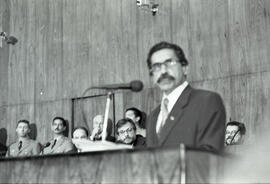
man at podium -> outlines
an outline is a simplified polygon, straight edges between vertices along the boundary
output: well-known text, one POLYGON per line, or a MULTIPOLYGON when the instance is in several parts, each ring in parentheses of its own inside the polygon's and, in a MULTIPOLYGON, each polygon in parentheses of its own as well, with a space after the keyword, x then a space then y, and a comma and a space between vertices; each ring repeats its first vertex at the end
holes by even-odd
POLYGON ((224 146, 225 120, 225 109, 221 97, 216 93, 204 90, 193 89, 186 80, 186 77, 188 73, 188 62, 181 48, 177 45, 166 42, 160 42, 152 47, 148 53, 147 62, 151 78, 155 85, 157 85, 163 94, 160 105, 149 115, 147 123, 147 146, 151 147, 162 146, 166 146, 179 145, 181 142, 188 146, 218 152, 222 150, 224 146))

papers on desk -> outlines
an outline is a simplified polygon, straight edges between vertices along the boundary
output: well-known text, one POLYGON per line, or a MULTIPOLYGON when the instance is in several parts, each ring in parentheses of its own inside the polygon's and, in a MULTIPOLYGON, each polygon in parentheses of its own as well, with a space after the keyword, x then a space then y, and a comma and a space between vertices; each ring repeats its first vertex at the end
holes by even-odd
POLYGON ((112 142, 104 141, 94 141, 83 139, 72 139, 73 144, 75 145, 80 152, 98 151, 114 150, 131 149, 132 149, 132 145, 121 144, 117 144, 112 142))

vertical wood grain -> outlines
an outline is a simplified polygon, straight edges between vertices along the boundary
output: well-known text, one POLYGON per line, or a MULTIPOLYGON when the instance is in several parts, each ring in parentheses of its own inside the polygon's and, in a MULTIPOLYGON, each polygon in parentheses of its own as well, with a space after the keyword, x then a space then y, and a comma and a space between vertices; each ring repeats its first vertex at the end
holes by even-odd
POLYGON ((269 105, 266 101, 269 97, 269 76, 270 40, 269 36, 270 24, 270 2, 266 0, 255 1, 251 0, 224 1, 220 0, 155 0, 159 5, 159 10, 154 17, 148 10, 137 7, 135 1, 109 0, 23 0, 0 0, 0 28, 4 28, 12 35, 16 36, 19 41, 16 45, 6 45, 0 51, 0 74, 1 78, 0 85, 1 126, 8 129, 9 143, 14 140, 14 123, 19 118, 25 117, 36 123, 38 127, 43 131, 36 137, 42 141, 47 140, 51 135, 49 123, 54 116, 59 114, 71 121, 71 98, 81 96, 84 90, 89 87, 115 83, 127 83, 134 79, 141 79, 145 85, 145 89, 140 93, 123 92, 116 96, 117 120, 123 116, 124 109, 131 106, 136 106, 148 113, 159 103, 161 94, 153 85, 149 76, 146 61, 148 51, 153 44, 163 40, 174 42, 182 46, 190 62, 190 73, 187 78, 194 86, 219 92, 224 100, 228 118, 247 122, 249 143, 255 137, 259 137, 261 130, 267 127, 269 105))

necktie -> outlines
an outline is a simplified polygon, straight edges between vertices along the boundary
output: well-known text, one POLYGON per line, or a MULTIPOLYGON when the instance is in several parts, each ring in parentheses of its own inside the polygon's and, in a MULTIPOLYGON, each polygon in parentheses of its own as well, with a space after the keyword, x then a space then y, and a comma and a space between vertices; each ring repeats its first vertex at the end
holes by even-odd
POLYGON ((161 131, 161 130, 165 123, 169 113, 168 110, 168 106, 169 100, 166 98, 164 98, 161 104, 161 112, 160 110, 162 121, 161 119, 161 123, 160 123, 158 128, 157 131, 158 135, 161 131))
POLYGON ((18 147, 19 151, 21 150, 22 146, 22 141, 19 141, 19 143, 18 147))
POLYGON ((55 145, 57 141, 57 139, 54 139, 54 141, 51 147, 52 150, 55 145))

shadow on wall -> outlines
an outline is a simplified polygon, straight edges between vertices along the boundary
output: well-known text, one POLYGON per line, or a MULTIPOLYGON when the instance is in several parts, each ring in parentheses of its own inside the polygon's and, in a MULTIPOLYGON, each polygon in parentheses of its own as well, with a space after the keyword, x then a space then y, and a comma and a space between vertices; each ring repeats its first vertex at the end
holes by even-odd
POLYGON ((1 128, 0 131, 0 157, 4 157, 6 153, 7 149, 6 143, 7 139, 7 130, 5 128, 1 128))
POLYGON ((5 145, 6 145, 7 137, 7 130, 5 128, 1 128, 0 131, 0 144, 5 145))
POLYGON ((31 130, 29 134, 30 139, 36 140, 37 134, 37 129, 36 124, 32 123, 30 125, 30 130, 31 130))
POLYGON ((65 119, 66 123, 66 130, 64 132, 64 136, 68 137, 69 135, 68 136, 69 132, 69 121, 65 119))

